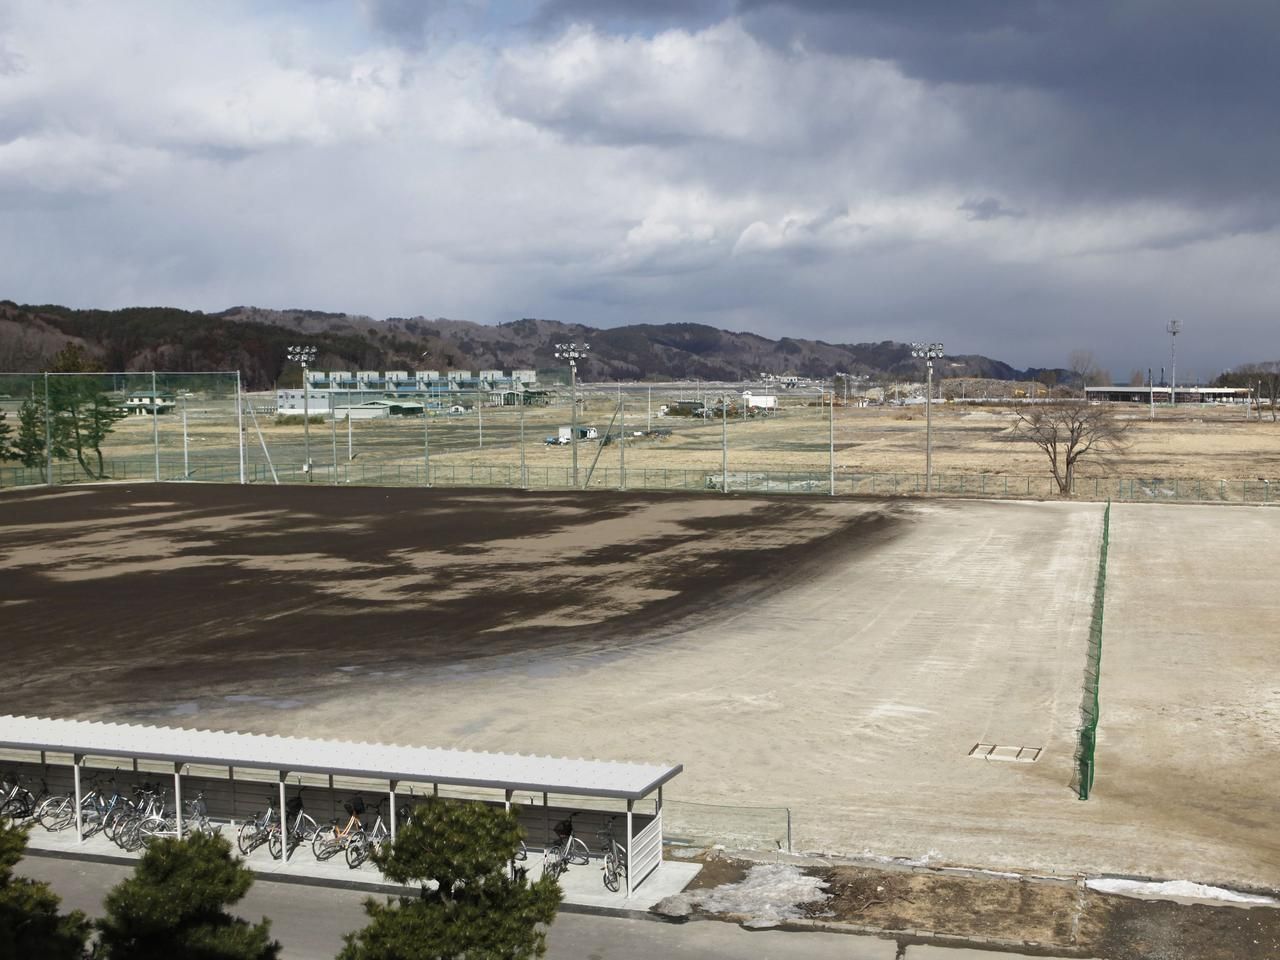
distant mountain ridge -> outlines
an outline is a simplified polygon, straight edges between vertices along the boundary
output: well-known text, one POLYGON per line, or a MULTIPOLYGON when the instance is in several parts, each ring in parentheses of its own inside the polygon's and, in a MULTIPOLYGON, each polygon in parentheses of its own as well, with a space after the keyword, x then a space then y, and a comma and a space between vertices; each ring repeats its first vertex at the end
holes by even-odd
MULTIPOLYGON (((565 369, 554 356, 557 342, 591 343, 589 357, 579 368, 585 381, 693 379, 746 380, 769 374, 823 379, 839 374, 919 380, 923 371, 907 344, 894 342, 843 344, 787 337, 774 340, 748 332, 731 332, 700 324, 639 324, 603 329, 531 317, 493 326, 458 320, 394 317, 381 321, 365 316, 300 309, 276 310, 241 305, 213 314, 162 307, 90 310, 0 301, 0 371, 39 370, 68 341, 77 342, 108 370, 242 370, 246 389, 267 389, 283 379, 288 344, 303 340, 318 347, 316 369, 453 369, 530 368, 545 372, 565 369)), ((973 353, 942 359, 936 375, 1004 380, 1034 380, 1047 373, 1059 380, 1070 376, 1064 369, 1016 369, 1006 363, 973 353)))

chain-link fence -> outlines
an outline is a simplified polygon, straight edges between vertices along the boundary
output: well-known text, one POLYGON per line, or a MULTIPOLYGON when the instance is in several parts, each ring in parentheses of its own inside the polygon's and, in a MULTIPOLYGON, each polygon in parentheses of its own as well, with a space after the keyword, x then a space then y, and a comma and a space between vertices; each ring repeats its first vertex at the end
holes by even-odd
POLYGON ((791 809, 786 807, 730 805, 671 800, 667 799, 663 806, 664 830, 669 842, 680 845, 697 846, 723 845, 731 849, 792 851, 792 830, 791 809))
MULTIPOLYGON (((334 484, 726 492, 756 495, 921 496, 1027 499, 1060 499, 1051 475, 1010 472, 918 472, 857 469, 852 462, 875 463, 855 442, 874 422, 893 443, 909 444, 910 414, 833 407, 820 396, 786 394, 770 409, 753 409, 734 394, 707 387, 580 388, 577 450, 568 437, 573 403, 567 389, 542 390, 537 405, 480 404, 478 396, 435 409, 403 398, 358 401, 354 395, 321 390, 243 393, 236 373, 0 374, 0 485, 61 484, 99 480, 334 484), (299 393, 286 411, 278 409, 279 397, 299 393)), ((1074 497, 1086 500, 1270 503, 1272 482, 1265 479, 1076 477, 1074 497)), ((962 431, 934 446, 958 451, 987 441, 962 431)))
POLYGON ((1094 783, 1096 742, 1099 717, 1100 663, 1102 650, 1107 558, 1108 558, 1110 502, 1104 512, 1099 562, 1094 591, 1081 705, 1081 723, 1075 757, 1076 767, 1073 784, 1081 800, 1088 800, 1094 783))

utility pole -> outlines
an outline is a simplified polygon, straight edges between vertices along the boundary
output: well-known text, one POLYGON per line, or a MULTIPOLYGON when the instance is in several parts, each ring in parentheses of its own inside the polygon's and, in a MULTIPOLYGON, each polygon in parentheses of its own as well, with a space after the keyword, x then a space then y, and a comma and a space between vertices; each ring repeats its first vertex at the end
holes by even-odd
POLYGON ((1171 337, 1171 357, 1172 361, 1171 384, 1171 405, 1176 406, 1176 337, 1181 330, 1181 321, 1175 319, 1168 321, 1167 330, 1171 337))
POLYGON ((518 396, 521 404, 519 419, 520 468, 520 484, 522 488, 528 488, 525 445, 525 406, 523 392, 518 396))
POLYGON ((331 381, 328 395, 329 399, 328 403, 331 423, 333 477, 332 481, 333 485, 338 485, 338 454, 336 430, 336 409, 334 405, 334 393, 332 381, 331 381))
POLYGON ((652 386, 648 386, 648 400, 647 423, 647 432, 652 433, 652 386))
POLYGON ((620 425, 619 443, 620 465, 620 490, 626 490, 626 473, 625 454, 626 436, 625 403, 619 386, 618 402, 620 425))
POLYGON ((1152 375, 1152 369, 1149 367, 1148 374, 1149 397, 1150 409, 1150 418, 1153 422, 1155 418, 1154 385, 1152 375))
POLYGON ((576 369, 578 360, 585 360, 589 349, 589 344, 584 342, 580 347, 574 342, 556 344, 555 358, 568 360, 571 376, 571 403, 572 407, 571 424, 571 431, 572 478, 574 489, 578 488, 578 456, 577 452, 578 438, 578 423, 576 381, 576 369))
POLYGON ((188 428, 186 394, 185 390, 182 399, 182 417, 183 439, 184 479, 190 479, 188 444, 188 428))

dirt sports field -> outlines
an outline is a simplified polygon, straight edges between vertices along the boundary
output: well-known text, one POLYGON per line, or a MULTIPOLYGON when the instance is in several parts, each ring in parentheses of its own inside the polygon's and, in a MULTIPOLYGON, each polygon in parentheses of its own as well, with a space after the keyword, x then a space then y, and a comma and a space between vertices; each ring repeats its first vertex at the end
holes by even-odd
POLYGON ((1103 508, 1102 504, 845 500, 475 491, 142 484, 8 492, 0 496, 0 603, 7 669, 2 711, 122 719, 471 748, 684 763, 672 800, 791 807, 797 848, 1059 873, 1112 872, 1280 889, 1279 781, 1280 687, 1274 670, 1280 602, 1270 585, 1280 514, 1275 508, 1144 505, 1113 506, 1097 781, 1093 799, 1081 803, 1069 788, 1103 508), (1036 762, 1000 762, 969 757, 975 743, 1039 749, 1036 762))

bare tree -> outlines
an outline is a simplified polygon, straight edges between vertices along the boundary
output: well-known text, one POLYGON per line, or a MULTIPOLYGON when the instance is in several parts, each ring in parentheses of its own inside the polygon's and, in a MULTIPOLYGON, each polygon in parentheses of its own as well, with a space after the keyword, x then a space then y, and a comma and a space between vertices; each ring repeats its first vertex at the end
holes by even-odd
POLYGON ((1129 379, 1129 386, 1134 387, 1144 386, 1146 383, 1146 377, 1141 370, 1136 368, 1131 371, 1129 379))
POLYGON ((1107 405, 1079 401, 1036 406, 1019 412, 1015 430, 1018 436, 1035 444, 1047 455, 1060 494, 1071 496, 1076 466, 1082 458, 1091 457, 1105 461, 1108 456, 1120 452, 1125 448, 1129 424, 1119 419, 1112 408, 1107 405))
POLYGON ((1072 373, 1082 396, 1084 395, 1084 388, 1095 384, 1102 374, 1093 352, 1089 350, 1075 350, 1070 355, 1068 361, 1068 368, 1072 373))

